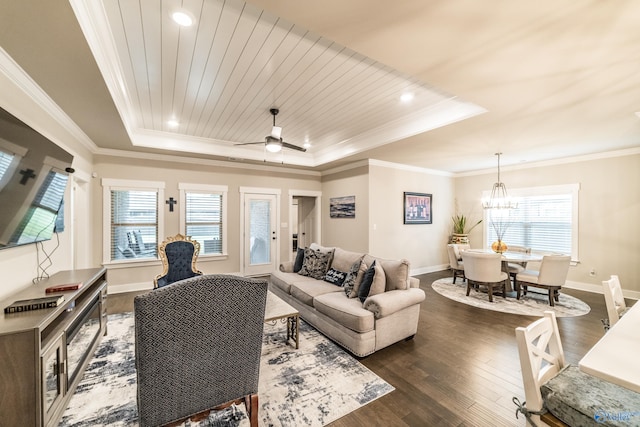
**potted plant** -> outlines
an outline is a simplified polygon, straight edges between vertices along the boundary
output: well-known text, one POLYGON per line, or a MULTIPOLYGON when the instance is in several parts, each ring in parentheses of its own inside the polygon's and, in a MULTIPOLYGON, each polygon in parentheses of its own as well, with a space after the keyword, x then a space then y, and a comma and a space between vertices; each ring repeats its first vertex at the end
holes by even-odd
POLYGON ((469 244, 468 234, 477 226, 482 222, 482 218, 474 224, 468 228, 468 217, 463 214, 457 214, 452 217, 453 229, 451 239, 451 243, 462 244, 469 244))

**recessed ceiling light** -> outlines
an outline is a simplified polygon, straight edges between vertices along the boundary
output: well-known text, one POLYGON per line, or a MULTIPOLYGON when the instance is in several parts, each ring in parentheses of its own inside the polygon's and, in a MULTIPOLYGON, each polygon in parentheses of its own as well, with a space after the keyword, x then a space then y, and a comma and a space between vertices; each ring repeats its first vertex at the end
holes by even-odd
POLYGON ((414 97, 414 94, 412 93, 405 93, 401 95, 400 100, 403 102, 407 102, 411 101, 414 97))
POLYGON ((193 18, 188 13, 181 11, 179 11, 172 14, 172 18, 175 22, 181 26, 183 26, 187 27, 192 25, 193 23, 193 18))
POLYGON ((170 128, 177 128, 179 126, 179 122, 175 119, 172 119, 168 121, 167 124, 170 128))
POLYGON ((303 145, 304 148, 310 148, 311 146, 312 145, 308 142, 305 142, 303 145))

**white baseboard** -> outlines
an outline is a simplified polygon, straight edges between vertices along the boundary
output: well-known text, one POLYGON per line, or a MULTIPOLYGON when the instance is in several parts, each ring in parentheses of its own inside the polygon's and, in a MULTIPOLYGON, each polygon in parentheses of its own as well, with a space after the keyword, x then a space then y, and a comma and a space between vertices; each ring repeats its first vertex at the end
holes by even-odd
POLYGON ((427 267, 423 267, 415 269, 411 269, 409 275, 412 276, 440 271, 446 270, 449 268, 449 264, 442 264, 444 265, 431 266, 427 267))
POLYGON ((142 282, 140 283, 136 283, 116 285, 108 285, 108 294, 117 294, 121 293, 142 291, 149 290, 153 289, 153 282, 142 282))
MULTIPOLYGON (((596 293, 603 294, 603 290, 602 285, 591 284, 589 283, 571 281, 567 281, 563 287, 584 291, 596 293)), ((637 300, 640 299, 640 292, 636 291, 624 290, 623 288, 623 294, 625 298, 633 299, 637 300)))

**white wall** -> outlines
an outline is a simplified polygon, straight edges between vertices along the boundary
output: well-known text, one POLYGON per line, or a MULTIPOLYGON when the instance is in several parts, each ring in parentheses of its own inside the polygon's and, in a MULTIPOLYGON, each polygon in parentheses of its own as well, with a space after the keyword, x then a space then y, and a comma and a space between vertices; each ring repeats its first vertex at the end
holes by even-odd
MULTIPOLYGON (((579 196, 579 264, 570 268, 568 277, 569 285, 588 290, 600 291, 602 281, 608 279, 611 274, 618 274, 627 295, 636 298, 640 296, 640 219, 640 155, 635 150, 629 154, 603 158, 587 158, 569 163, 558 163, 539 167, 505 168, 501 169, 501 179, 510 189, 579 183, 580 187, 579 196), (591 269, 595 270, 595 276, 588 275, 591 269)), ((464 203, 479 203, 482 191, 490 189, 496 177, 495 173, 456 178, 456 198, 464 203)), ((471 238, 481 244, 482 238, 481 231, 475 231, 471 238)))
MULTIPOLYGON (((0 59, 3 67, 0 76, 0 106, 70 153, 74 156, 73 166, 76 170, 75 174, 80 179, 87 180, 91 173, 92 155, 87 147, 88 139, 72 124, 68 118, 29 77, 2 53, 0 59)), ((74 250, 87 253, 91 253, 91 239, 80 239, 74 248, 73 227, 71 221, 76 203, 86 207, 91 196, 89 192, 80 195, 73 201, 71 195, 72 185, 69 185, 65 197, 65 231, 59 234, 59 243, 54 235, 54 240, 43 242, 42 246, 33 244, 0 250, 0 270, 4 274, 0 286, 0 299, 8 298, 12 294, 32 284, 32 280, 39 275, 39 262, 46 267, 46 273, 51 275, 58 271, 74 268, 74 250), (51 256, 50 260, 46 260, 45 252, 51 256)))
MULTIPOLYGON (((295 172, 287 169, 273 166, 269 167, 250 166, 239 164, 237 168, 232 162, 210 162, 193 159, 181 159, 177 161, 175 157, 160 155, 153 156, 149 155, 150 159, 103 156, 97 156, 94 167, 98 177, 92 181, 93 189, 94 222, 101 225, 94 228, 92 234, 94 255, 93 263, 102 263, 102 219, 103 205, 101 179, 106 178, 156 181, 165 182, 164 196, 167 200, 170 196, 179 201, 178 182, 228 186, 227 247, 229 256, 223 259, 200 256, 198 260, 198 268, 206 274, 235 272, 240 271, 240 238, 241 228, 239 187, 254 187, 279 189, 281 193, 280 212, 280 222, 288 224, 286 228, 280 228, 280 253, 283 260, 288 260, 290 252, 290 239, 288 193, 290 189, 313 191, 319 191, 321 185, 318 173, 295 172)), ((125 265, 108 265, 108 276, 110 292, 119 292, 137 289, 151 289, 154 277, 162 272, 160 260, 154 260, 125 265)), ((161 236, 172 236, 180 232, 179 223, 179 205, 173 212, 169 211, 168 205, 164 205, 164 229, 161 236)))

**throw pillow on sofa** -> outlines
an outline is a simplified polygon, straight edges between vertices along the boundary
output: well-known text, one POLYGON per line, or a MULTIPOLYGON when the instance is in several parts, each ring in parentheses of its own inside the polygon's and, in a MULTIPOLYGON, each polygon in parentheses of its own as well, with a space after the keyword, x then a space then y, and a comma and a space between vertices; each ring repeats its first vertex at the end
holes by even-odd
POLYGON ((349 298, 354 298, 358 297, 358 293, 359 287, 360 287, 363 280, 365 274, 369 267, 368 267, 367 263, 363 260, 360 264, 351 293, 349 294, 349 298))
POLYGON ((303 248, 299 248, 298 247, 296 256, 293 267, 293 271, 294 273, 298 273, 302 267, 304 259, 304 250, 303 248))
POLYGON ((329 263, 333 253, 324 253, 319 251, 315 251, 309 248, 305 248, 303 264, 298 274, 305 276, 311 277, 318 280, 323 280, 328 269, 329 263))
POLYGON ((344 290, 347 297, 349 297, 354 288, 356 280, 362 262, 361 258, 352 264, 343 283, 344 290))
POLYGON ((380 265, 375 260, 370 268, 365 273, 359 288, 358 291, 358 297, 363 304, 367 297, 382 293, 385 291, 385 287, 386 279, 384 271, 380 265))
POLYGON ((329 268, 324 278, 324 281, 341 287, 343 284, 348 273, 337 270, 333 268, 329 268))

